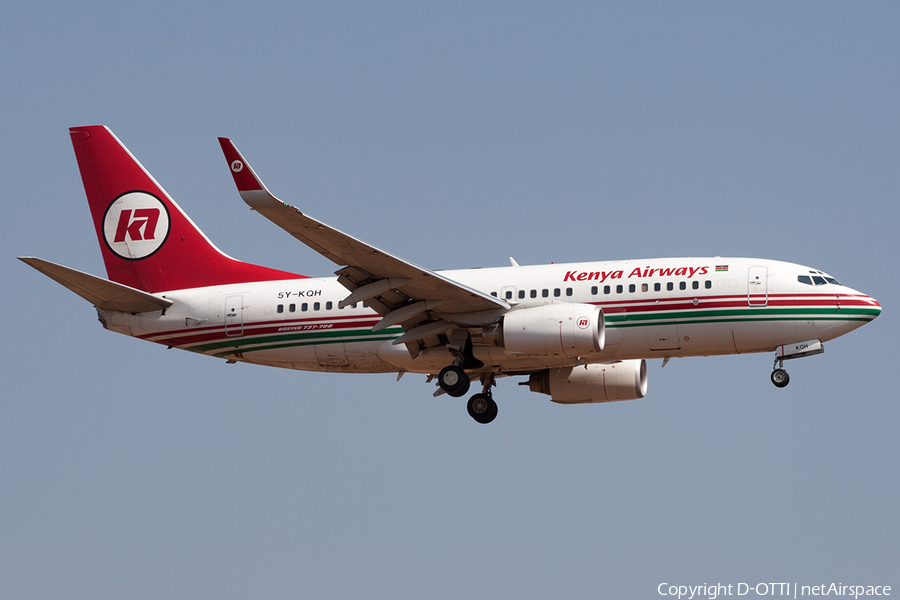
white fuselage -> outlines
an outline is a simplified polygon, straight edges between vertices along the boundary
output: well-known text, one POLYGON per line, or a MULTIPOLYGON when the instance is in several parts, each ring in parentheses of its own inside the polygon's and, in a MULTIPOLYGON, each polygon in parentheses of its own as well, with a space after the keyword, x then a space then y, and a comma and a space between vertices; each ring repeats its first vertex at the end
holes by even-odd
MULTIPOLYGON (((840 284, 821 272, 799 265, 767 259, 718 258, 674 258, 441 271, 443 276, 506 300, 514 310, 558 302, 591 304, 602 307, 606 329, 604 350, 582 358, 588 362, 730 354, 771 351, 780 345, 815 339, 827 342, 877 317, 881 307, 870 297, 840 284)), ((431 348, 412 358, 405 345, 391 343, 403 333, 398 325, 375 332, 371 329, 382 317, 363 303, 337 308, 349 292, 332 277, 262 282, 178 290, 160 294, 175 302, 167 310, 140 314, 100 311, 108 329, 170 346, 232 360, 303 370, 354 372, 408 372, 435 373, 453 360, 446 347, 431 348)), ((490 371, 512 373, 574 364, 572 359, 518 356, 473 334, 473 355, 490 371)))

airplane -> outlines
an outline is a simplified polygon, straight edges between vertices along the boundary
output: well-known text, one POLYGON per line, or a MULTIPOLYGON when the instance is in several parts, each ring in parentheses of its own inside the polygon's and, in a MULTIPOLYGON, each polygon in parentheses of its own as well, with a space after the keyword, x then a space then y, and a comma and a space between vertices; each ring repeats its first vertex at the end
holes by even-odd
POLYGON ((648 392, 647 359, 682 357, 776 352, 771 381, 779 388, 790 383, 783 361, 824 353, 824 343, 874 320, 881 312, 880 303, 819 270, 788 262, 751 258, 665 258, 519 266, 513 258, 509 267, 435 271, 416 265, 330 227, 273 196, 230 139, 218 139, 241 199, 258 213, 339 266, 333 277, 311 277, 238 261, 219 250, 106 126, 71 127, 70 134, 109 280, 34 257, 18 258, 93 304, 105 329, 168 346, 236 362, 303 370, 354 373, 419 373, 436 382, 435 396, 466 397, 473 382, 482 387, 467 400, 467 412, 477 423, 491 423, 499 412, 492 390, 503 377, 528 377, 520 383, 562 405, 640 399, 648 392))

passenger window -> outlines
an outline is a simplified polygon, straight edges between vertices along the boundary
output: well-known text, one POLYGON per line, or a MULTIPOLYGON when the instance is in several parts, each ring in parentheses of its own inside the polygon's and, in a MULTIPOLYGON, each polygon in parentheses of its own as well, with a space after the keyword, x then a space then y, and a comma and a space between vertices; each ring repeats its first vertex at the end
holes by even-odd
POLYGON ((630 293, 634 293, 636 289, 636 288, 635 284, 630 284, 629 287, 629 291, 630 293))
POLYGON ((593 295, 597 295, 599 290, 597 286, 592 286, 591 290, 591 294, 593 295))
POLYGON ((616 289, 616 293, 620 294, 623 293, 623 286, 621 285, 617 285, 616 289))
POLYGON ((655 283, 654 286, 654 291, 658 292, 661 291, 661 284, 659 283, 655 283))
POLYGON ((705 288, 707 289, 711 289, 712 287, 712 281, 710 280, 706 280, 705 283, 705 288))
POLYGON ((289 312, 295 312, 296 310, 296 305, 292 303, 292 304, 289 305, 289 312))
POLYGON ((692 289, 699 289, 699 281, 696 281, 696 280, 692 282, 692 289))
POLYGON ((641 291, 643 292, 647 292, 649 289, 648 285, 647 283, 643 283, 641 287, 641 291))
POLYGON ((505 294, 507 300, 511 299, 513 298, 513 294, 512 291, 506 291, 505 294))
POLYGON ((313 310, 315 311, 319 311, 321 306, 319 302, 315 302, 313 305, 313 310))
POLYGON ((524 299, 525 297, 525 291, 523 290, 519 290, 518 293, 518 298, 520 299, 524 299))
POLYGON ((679 283, 679 289, 682 290, 686 290, 686 282, 683 281, 679 283))
POLYGON ((306 312, 308 309, 308 304, 306 303, 302 303, 301 306, 301 311, 306 312))
POLYGON ((530 292, 530 297, 533 298, 537 298, 537 290, 533 289, 530 292))
POLYGON ((547 289, 543 289, 542 292, 542 297, 546 298, 549 297, 549 290, 547 289))
POLYGON ((611 287, 609 285, 605 285, 607 286, 604 286, 604 294, 608 295, 611 291, 611 287))
POLYGON ((554 291, 554 297, 558 297, 561 295, 561 291, 559 288, 555 288, 554 291))
POLYGON ((495 297, 499 296, 498 295, 496 291, 492 291, 490 294, 491 296, 495 297))
POLYGON ((674 283, 672 282, 668 282, 667 285, 667 291, 673 291, 674 287, 674 283))
POLYGON ((280 304, 278 305, 277 306, 277 313, 283 313, 284 311, 284 305, 280 304))
POLYGON ((328 301, 326 304, 326 310, 332 310, 333 306, 333 302, 332 301, 328 301))
POLYGON ((573 287, 572 289, 571 287, 566 289, 566 296, 567 296, 571 297, 573 294, 573 287))

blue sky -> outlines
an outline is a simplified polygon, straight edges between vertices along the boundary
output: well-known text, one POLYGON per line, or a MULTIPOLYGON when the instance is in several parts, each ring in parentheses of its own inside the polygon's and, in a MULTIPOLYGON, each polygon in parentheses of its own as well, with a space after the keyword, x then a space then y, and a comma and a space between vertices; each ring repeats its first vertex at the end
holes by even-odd
POLYGON ((658 584, 789 582, 900 586, 898 394, 894 383, 898 246, 900 59, 900 10, 895 3, 383 3, 34 3, 11 6, 0 25, 3 125, 0 165, 6 196, 0 269, 9 305, 0 406, 0 584, 10 598, 345 598, 540 598, 655 597, 658 584), (667 256, 756 256, 812 265, 879 299, 885 310, 875 323, 827 345, 827 353, 788 364, 793 383, 782 391, 770 385, 770 354, 652 362, 648 397, 628 403, 565 407, 504 379, 496 392, 501 416, 487 428, 471 422, 460 400, 433 397, 422 376, 317 374, 226 364, 104 332, 89 305, 13 258, 31 254, 103 276, 104 272, 66 129, 87 124, 107 124, 221 249, 240 259, 311 275, 330 275, 335 266, 246 208, 234 189, 215 137, 231 136, 275 194, 337 228, 433 269, 520 264, 667 256))

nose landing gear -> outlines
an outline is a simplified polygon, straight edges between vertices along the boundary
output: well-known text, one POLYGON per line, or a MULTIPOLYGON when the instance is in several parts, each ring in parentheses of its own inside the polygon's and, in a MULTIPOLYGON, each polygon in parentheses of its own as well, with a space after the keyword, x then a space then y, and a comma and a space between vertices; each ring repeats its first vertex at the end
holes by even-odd
MULTIPOLYGON (((789 374, 780 366, 774 369, 770 377, 773 384, 777 387, 781 388, 785 387, 789 384, 790 380, 789 374)), ((780 362, 776 360, 776 365, 780 362)))
POLYGON ((776 349, 776 355, 771 376, 772 383, 777 387, 781 388, 785 387, 789 384, 790 378, 783 365, 784 360, 800 358, 820 354, 824 352, 824 344, 818 340, 810 340, 802 342, 779 346, 776 349))

